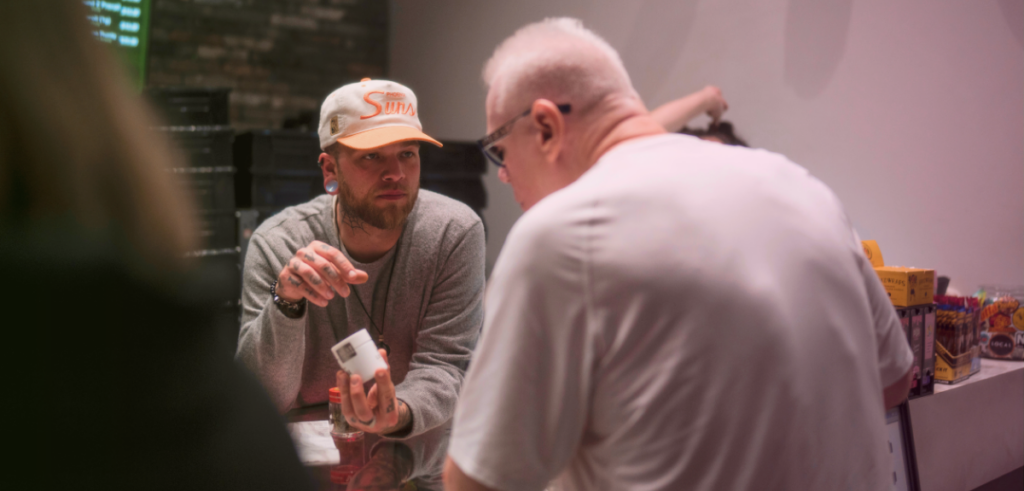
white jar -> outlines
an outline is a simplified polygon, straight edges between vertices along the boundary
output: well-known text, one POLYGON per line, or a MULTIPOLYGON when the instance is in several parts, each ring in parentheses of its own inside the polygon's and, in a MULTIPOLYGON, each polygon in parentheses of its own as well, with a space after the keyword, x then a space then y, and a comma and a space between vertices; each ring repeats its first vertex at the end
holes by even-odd
POLYGON ((365 329, 361 329, 343 340, 330 349, 343 369, 351 375, 359 375, 364 383, 374 379, 374 375, 377 369, 387 369, 387 364, 381 356, 373 340, 365 329))

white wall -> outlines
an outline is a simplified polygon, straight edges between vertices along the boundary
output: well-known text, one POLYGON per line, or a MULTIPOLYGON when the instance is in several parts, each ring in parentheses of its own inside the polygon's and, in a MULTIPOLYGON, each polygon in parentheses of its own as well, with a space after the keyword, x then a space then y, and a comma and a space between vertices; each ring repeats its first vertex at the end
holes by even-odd
MULTIPOLYGON (((505 1, 441 0, 392 0, 390 76, 417 91, 426 132, 442 139, 473 141, 484 134, 484 90, 479 72, 496 44, 522 25, 551 15, 577 16, 619 50, 640 94, 651 108, 712 83, 721 87, 732 108, 726 115, 751 144, 785 154, 827 183, 839 195, 862 237, 879 240, 887 263, 934 268, 966 294, 982 283, 1024 284, 1024 4, 1021 0, 983 0, 940 2, 932 0, 827 0, 613 1, 527 0, 505 1)), ((491 172, 486 179, 491 202, 484 215, 489 225, 488 266, 492 266, 510 226, 521 215, 509 191, 491 172)))

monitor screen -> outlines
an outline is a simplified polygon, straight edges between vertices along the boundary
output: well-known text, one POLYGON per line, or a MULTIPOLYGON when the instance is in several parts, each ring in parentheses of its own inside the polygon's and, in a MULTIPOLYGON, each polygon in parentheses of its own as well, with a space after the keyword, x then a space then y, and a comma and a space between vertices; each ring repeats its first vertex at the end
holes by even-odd
POLYGON ((88 18, 92 25, 95 37, 110 46, 122 61, 132 82, 140 91, 143 87, 145 82, 146 57, 149 31, 150 0, 119 0, 115 1, 99 0, 83 0, 89 11, 88 18))

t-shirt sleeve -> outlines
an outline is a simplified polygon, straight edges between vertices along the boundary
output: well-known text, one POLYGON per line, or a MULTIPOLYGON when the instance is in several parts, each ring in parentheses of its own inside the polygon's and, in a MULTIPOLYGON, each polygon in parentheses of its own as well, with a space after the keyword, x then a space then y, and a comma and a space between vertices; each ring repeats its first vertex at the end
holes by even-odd
POLYGON ((895 310, 877 274, 863 253, 859 238, 855 231, 853 235, 856 243, 857 258, 867 293, 873 319, 878 349, 879 373, 883 389, 896 382, 911 369, 913 362, 913 354, 895 310))
POLYGON ((483 484, 502 491, 541 490, 568 465, 579 444, 586 419, 590 386, 587 322, 584 293, 582 252, 566 246, 565 231, 560 234, 517 233, 514 228, 493 273, 487 293, 484 332, 470 368, 456 414, 449 455, 464 473, 483 484))
POLYGON ((879 373, 883 388, 891 385, 896 382, 911 369, 913 362, 913 354, 896 313, 876 273, 869 264, 864 273, 864 278, 872 310, 878 347, 879 373))

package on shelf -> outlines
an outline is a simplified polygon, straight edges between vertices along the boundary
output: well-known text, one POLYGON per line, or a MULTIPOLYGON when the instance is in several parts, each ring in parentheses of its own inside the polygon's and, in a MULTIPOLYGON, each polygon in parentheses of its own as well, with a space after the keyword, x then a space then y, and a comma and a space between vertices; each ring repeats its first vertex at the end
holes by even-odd
POLYGON ((890 298, 894 306, 901 307, 906 307, 933 304, 935 272, 930 269, 911 268, 895 266, 881 266, 874 268, 890 298))
POLYGON ((885 289, 893 305, 897 307, 910 307, 928 305, 933 304, 935 273, 933 269, 912 268, 897 266, 886 266, 879 246, 876 241, 870 240, 861 241, 865 257, 869 260, 885 289))
POLYGON ((979 343, 980 333, 978 320, 979 316, 978 299, 972 297, 936 296, 936 348, 935 375, 937 383, 954 384, 968 378, 971 373, 972 359, 979 356, 980 347, 979 343))
POLYGON ((980 337, 980 347, 981 355, 987 358, 1001 359, 1024 360, 1024 307, 1018 299, 1007 295, 994 298, 985 298, 979 315, 980 337))

